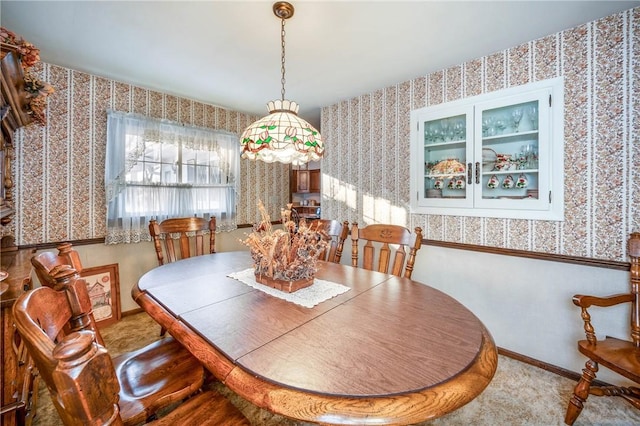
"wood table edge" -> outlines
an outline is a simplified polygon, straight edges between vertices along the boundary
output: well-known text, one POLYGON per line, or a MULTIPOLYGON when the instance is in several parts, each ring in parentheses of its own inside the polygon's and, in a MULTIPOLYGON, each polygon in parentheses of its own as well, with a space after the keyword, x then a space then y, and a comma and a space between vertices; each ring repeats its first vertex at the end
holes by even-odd
POLYGON ((307 392, 291 388, 283 388, 251 374, 241 368, 236 366, 225 379, 225 384, 236 393, 257 406, 292 419, 323 424, 356 424, 365 425, 396 424, 400 425, 413 424, 437 418, 456 410, 476 398, 490 383, 496 371, 498 358, 497 349, 487 329, 483 326, 483 340, 478 355, 466 370, 444 382, 418 392, 382 397, 360 397, 346 398, 307 392))
POLYGON ((476 358, 464 371, 441 383, 418 392, 382 397, 361 397, 345 398, 282 387, 250 373, 236 365, 213 347, 201 336, 170 314, 153 298, 135 285, 132 291, 133 298, 143 309, 180 342, 219 380, 240 396, 257 406, 289 418, 322 424, 410 424, 435 419, 456 410, 476 398, 490 383, 497 368, 498 356, 497 349, 489 332, 482 323, 482 343, 476 358))

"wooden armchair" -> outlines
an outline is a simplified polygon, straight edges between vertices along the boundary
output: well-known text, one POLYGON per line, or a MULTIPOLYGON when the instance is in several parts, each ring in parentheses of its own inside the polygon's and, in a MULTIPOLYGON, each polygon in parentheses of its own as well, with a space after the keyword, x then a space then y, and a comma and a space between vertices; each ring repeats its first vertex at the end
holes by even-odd
MULTIPOLYGON (((200 389, 204 380, 204 370, 201 364, 183 347, 173 337, 166 337, 137 350, 114 357, 113 362, 120 387, 120 413, 125 424, 130 425, 141 423, 155 414, 157 410, 164 408, 191 395, 200 389), (149 366, 154 366, 154 370, 149 371, 149 366)), ((39 339, 44 339, 50 341, 45 346, 51 349, 67 335, 73 332, 85 330, 94 332, 96 342, 104 346, 103 340, 93 318, 91 302, 85 281, 81 279, 76 271, 68 265, 49 263, 47 267, 40 263, 40 259, 51 260, 53 256, 43 253, 32 258, 32 263, 37 266, 42 274, 48 269, 48 276, 43 275, 43 285, 25 301, 20 314, 23 320, 36 324, 42 330, 36 334, 39 339)), ((46 369, 50 369, 52 361, 44 359, 37 360, 35 355, 31 351, 39 348, 28 349, 38 368, 44 367, 45 371, 39 371, 46 382, 46 369)), ((59 256, 58 261, 63 262, 65 256, 59 256)), ((59 412, 65 407, 57 407, 59 412)))
POLYGON ((359 240, 366 240, 363 250, 363 257, 360 263, 362 268, 410 278, 413 272, 416 254, 421 247, 422 237, 422 231, 421 227, 416 227, 413 234, 406 228, 397 225, 383 224, 374 224, 361 228, 355 223, 351 227, 352 249, 352 266, 358 267, 359 259, 359 240), (377 263, 376 262, 376 246, 378 248, 377 263), (389 262, 393 251, 393 263, 389 262), (392 245, 397 246, 394 250, 392 245))
MULTIPOLYGON (((49 336, 56 334, 67 316, 71 315, 65 291, 56 291, 47 287, 40 287, 21 296, 14 307, 16 326, 34 360, 51 394, 52 401, 65 425, 109 425, 140 424, 146 421, 145 417, 126 417, 132 412, 131 405, 143 405, 129 397, 126 389, 131 386, 130 378, 118 375, 113 361, 104 347, 95 341, 95 332, 88 330, 83 330, 53 339, 49 336), (61 312, 52 315, 49 308, 50 303, 56 303, 61 312)), ((193 396, 165 416, 148 424, 161 425, 193 424, 202 425, 249 425, 247 419, 227 400, 218 393, 209 391, 193 396)), ((173 368, 182 369, 179 365, 159 367, 150 363, 145 365, 138 364, 136 368, 142 368, 145 373, 156 376, 165 375, 173 368)), ((173 402, 181 400, 174 395, 164 395, 143 404, 153 407, 166 406, 169 399, 173 402)), ((150 393, 147 389, 137 388, 138 393, 150 393)), ((85 286, 84 281, 78 280, 73 285, 85 286)), ((141 411, 139 406, 132 411, 141 411)))
POLYGON ((634 382, 640 384, 640 233, 631 233, 628 243, 628 251, 631 265, 630 274, 631 292, 604 297, 577 295, 573 296, 573 303, 580 308, 587 340, 578 341, 578 350, 589 359, 586 363, 581 378, 575 387, 566 412, 565 424, 572 425, 581 412, 584 403, 589 395, 602 396, 619 396, 631 403, 636 408, 640 409, 640 387, 602 386, 597 386, 593 383, 600 364, 634 382), (606 307, 617 305, 623 303, 631 303, 631 341, 623 340, 607 336, 604 340, 598 342, 588 309, 593 306, 606 307))
POLYGON ((176 261, 182 259, 211 253, 215 253, 215 241, 216 219, 213 215, 209 221, 202 218, 192 217, 167 219, 159 223, 152 219, 149 224, 149 231, 154 243, 156 253, 159 265, 176 261), (204 237, 208 232, 209 248, 205 248, 205 242, 204 237))
POLYGON ((309 222, 309 227, 312 229, 322 230, 331 240, 329 247, 319 259, 340 264, 344 244, 349 232, 348 222, 346 220, 342 223, 336 220, 316 219, 309 222))

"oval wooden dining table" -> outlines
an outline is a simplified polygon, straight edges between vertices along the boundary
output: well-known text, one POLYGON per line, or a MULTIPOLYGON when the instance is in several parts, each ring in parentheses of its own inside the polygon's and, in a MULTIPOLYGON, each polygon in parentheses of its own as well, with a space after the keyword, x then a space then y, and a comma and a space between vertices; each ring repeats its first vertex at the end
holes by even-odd
POLYGON ((274 297, 227 275, 252 267, 250 252, 238 251, 199 256, 160 266, 146 273, 132 291, 133 297, 142 308, 199 359, 212 374, 240 396, 260 407, 292 419, 323 424, 410 424, 436 418, 459 408, 479 395, 491 381, 497 366, 497 350, 490 334, 480 320, 461 304, 449 296, 424 284, 409 279, 339 264, 319 262, 316 278, 348 286, 348 291, 309 308, 274 297))

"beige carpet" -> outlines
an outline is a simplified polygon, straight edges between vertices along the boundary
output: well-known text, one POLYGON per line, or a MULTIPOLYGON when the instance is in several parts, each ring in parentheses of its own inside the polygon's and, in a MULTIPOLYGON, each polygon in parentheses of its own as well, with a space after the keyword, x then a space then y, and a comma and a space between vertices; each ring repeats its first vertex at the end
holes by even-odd
MULTIPOLYGON (((422 423, 424 425, 562 425, 566 406, 575 382, 538 368, 500 355, 497 371, 491 383, 482 394, 465 406, 454 412, 433 421, 422 423)), ((149 317, 143 313, 126 317, 119 322, 102 330, 107 347, 113 355, 148 344, 159 337, 159 326, 149 317)), ((587 402, 585 408, 574 425, 640 425, 640 412, 619 398, 605 398, 591 397, 587 402)), ((215 383, 214 387, 235 403, 251 421, 253 425, 297 425, 307 425, 308 423, 292 421, 258 408, 238 397, 221 384, 215 383)), ((33 424, 37 426, 51 426, 62 424, 50 401, 47 389, 41 384, 37 415, 33 424)))

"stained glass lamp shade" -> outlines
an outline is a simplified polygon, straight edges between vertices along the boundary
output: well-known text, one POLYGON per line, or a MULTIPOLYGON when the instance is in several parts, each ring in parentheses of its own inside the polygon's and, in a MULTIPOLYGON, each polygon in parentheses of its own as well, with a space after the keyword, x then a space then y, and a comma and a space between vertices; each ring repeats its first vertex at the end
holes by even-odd
POLYGON ((301 165, 311 161, 319 161, 323 154, 324 146, 320 133, 311 125, 297 115, 298 109, 297 103, 287 100, 276 100, 268 103, 269 114, 253 123, 245 129, 240 139, 242 147, 242 157, 267 162, 279 162, 296 165, 301 165))

